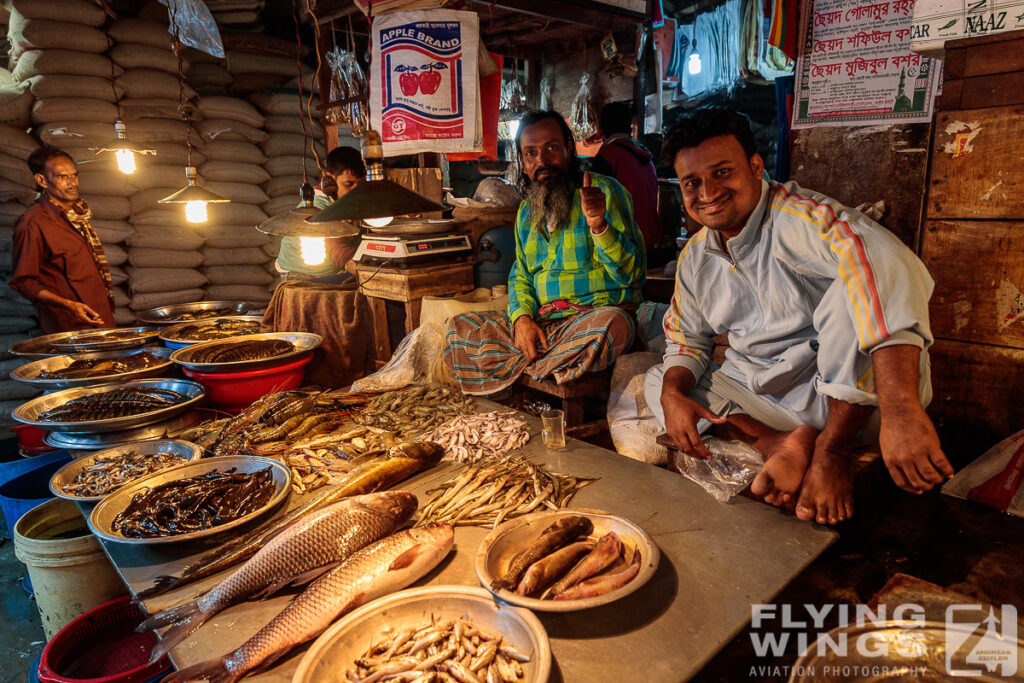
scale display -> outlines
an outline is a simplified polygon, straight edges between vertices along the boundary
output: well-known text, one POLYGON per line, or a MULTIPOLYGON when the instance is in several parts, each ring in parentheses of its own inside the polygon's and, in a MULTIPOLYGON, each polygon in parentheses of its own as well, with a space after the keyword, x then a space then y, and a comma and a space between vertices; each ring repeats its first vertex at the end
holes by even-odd
POLYGON ((446 254, 457 254, 468 253, 472 250, 469 238, 464 235, 446 235, 434 237, 364 236, 353 259, 359 263, 378 263, 386 261, 405 263, 433 259, 446 254))

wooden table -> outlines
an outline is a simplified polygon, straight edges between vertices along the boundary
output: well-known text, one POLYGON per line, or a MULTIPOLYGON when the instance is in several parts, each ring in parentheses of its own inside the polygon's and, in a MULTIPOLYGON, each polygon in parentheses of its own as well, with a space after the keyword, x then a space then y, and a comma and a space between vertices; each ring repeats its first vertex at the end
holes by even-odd
POLYGON ((474 290, 474 262, 472 258, 464 258, 450 263, 396 267, 355 264, 356 276, 369 305, 372 318, 374 342, 374 360, 378 369, 390 360, 392 353, 386 306, 386 300, 402 302, 405 309, 405 333, 409 334, 418 326, 423 296, 447 296, 465 293, 474 290))

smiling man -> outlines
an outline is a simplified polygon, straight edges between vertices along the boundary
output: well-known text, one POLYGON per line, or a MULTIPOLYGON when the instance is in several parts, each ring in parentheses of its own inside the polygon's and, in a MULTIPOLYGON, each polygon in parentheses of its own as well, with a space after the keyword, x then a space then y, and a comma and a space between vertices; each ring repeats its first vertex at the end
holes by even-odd
POLYGON ((896 484, 909 491, 923 493, 953 474, 924 408, 931 396, 927 347, 932 343, 927 304, 934 284, 921 261, 892 234, 858 212, 791 182, 781 184, 762 180, 764 167, 746 119, 729 109, 707 109, 694 112, 675 125, 665 141, 665 157, 673 161, 688 214, 704 228, 691 238, 678 261, 674 298, 663 322, 668 343, 663 365, 654 367, 646 377, 645 397, 678 449, 694 457, 711 457, 699 434, 709 430, 720 437, 750 442, 767 458, 750 490, 774 505, 793 504, 800 519, 834 524, 853 515, 850 449, 877 409, 880 413, 881 454, 896 484), (727 333, 730 347, 720 368, 708 367, 714 335, 727 333))
POLYGON ((521 118, 516 143, 524 168, 520 188, 525 196, 516 218, 516 259, 509 276, 509 302, 507 312, 462 314, 453 318, 447 336, 445 359, 465 393, 480 395, 495 393, 513 384, 525 372, 537 379, 550 375, 560 384, 608 367, 631 345, 635 332, 634 312, 646 274, 645 252, 642 235, 634 220, 630 196, 617 181, 596 173, 581 173, 572 134, 563 117, 554 111, 530 113, 521 118))
POLYGON ((19 219, 13 235, 13 274, 9 286, 35 305, 42 331, 47 334, 101 326, 113 328, 113 291, 106 257, 101 244, 91 225, 91 212, 79 192, 77 166, 67 153, 55 148, 42 148, 29 155, 28 165, 41 192, 40 200, 19 219))

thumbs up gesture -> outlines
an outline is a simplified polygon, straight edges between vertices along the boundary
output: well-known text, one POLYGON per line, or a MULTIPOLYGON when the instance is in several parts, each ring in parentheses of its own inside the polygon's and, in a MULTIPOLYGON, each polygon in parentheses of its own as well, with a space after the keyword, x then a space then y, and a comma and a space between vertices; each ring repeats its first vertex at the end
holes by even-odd
POLYGON ((600 234, 608 227, 605 219, 606 209, 606 196, 601 188, 592 186, 591 172, 584 172, 583 186, 580 190, 582 212, 592 233, 600 234))

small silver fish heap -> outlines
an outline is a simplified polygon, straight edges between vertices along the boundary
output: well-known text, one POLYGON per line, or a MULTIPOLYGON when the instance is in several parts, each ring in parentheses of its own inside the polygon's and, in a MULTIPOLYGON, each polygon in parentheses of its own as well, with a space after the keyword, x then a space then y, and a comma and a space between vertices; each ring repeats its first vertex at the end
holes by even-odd
POLYGON ((503 412, 490 412, 458 416, 418 438, 424 441, 432 441, 445 447, 446 453, 444 459, 465 462, 475 462, 486 456, 501 456, 512 450, 520 448, 528 442, 530 437, 526 422, 515 417, 514 411, 503 412))

